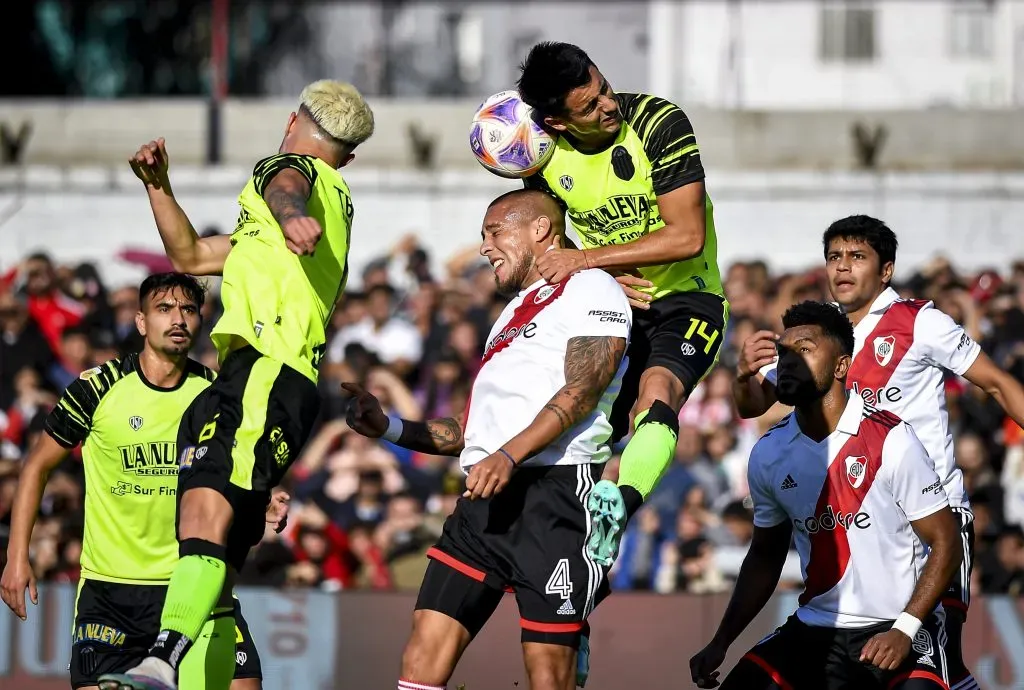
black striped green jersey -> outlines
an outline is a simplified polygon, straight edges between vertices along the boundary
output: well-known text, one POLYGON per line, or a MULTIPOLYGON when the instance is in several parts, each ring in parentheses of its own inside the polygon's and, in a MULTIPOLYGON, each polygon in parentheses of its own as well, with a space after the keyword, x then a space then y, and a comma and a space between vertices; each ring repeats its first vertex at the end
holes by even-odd
POLYGON ((211 370, 190 359, 178 386, 160 389, 145 378, 136 354, 87 370, 68 387, 46 420, 46 430, 58 444, 69 449, 81 444, 86 485, 84 538, 81 562, 83 578, 123 583, 148 584, 167 582, 178 559, 175 521, 178 460, 176 445, 179 422, 194 398, 211 384, 215 375, 211 370))
MULTIPOLYGON (((692 125, 683 111, 667 100, 646 94, 618 93, 617 97, 624 122, 615 140, 604 150, 586 153, 575 149, 570 137, 559 136, 554 154, 542 170, 526 180, 526 187, 545 189, 560 200, 585 249, 627 243, 665 226, 656 199, 685 185, 703 180, 705 175, 692 125)), ((698 291, 724 296, 718 264, 717 241, 712 201, 706 196, 706 235, 703 253, 691 259, 666 265, 642 267, 639 272, 655 285, 646 290, 656 299, 671 293, 698 291)))

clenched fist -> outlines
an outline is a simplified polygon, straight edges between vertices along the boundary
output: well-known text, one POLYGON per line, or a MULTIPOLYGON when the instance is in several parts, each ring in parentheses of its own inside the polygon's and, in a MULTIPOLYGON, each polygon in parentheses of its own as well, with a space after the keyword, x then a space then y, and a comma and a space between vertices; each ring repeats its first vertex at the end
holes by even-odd
POLYGON ((130 158, 129 162, 134 173, 148 187, 154 189, 164 189, 169 187, 168 172, 169 162, 164 139, 160 138, 141 146, 134 156, 130 158))

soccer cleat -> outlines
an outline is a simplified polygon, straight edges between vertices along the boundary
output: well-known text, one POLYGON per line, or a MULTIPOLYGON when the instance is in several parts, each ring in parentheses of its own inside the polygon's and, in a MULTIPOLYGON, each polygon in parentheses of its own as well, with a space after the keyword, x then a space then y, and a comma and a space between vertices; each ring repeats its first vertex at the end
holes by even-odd
POLYGON ((105 674, 100 676, 98 686, 100 690, 178 690, 174 678, 174 672, 168 663, 152 657, 147 657, 137 666, 122 674, 105 674))
POLYGON ((586 547, 588 556, 601 566, 610 567, 617 556, 619 545, 626 521, 626 509, 620 490, 613 482, 602 480, 595 485, 587 500, 587 507, 591 520, 592 533, 586 547))
POLYGON ((585 635, 580 638, 579 648, 577 652, 576 686, 580 688, 585 687, 589 674, 589 665, 590 647, 588 637, 585 635))

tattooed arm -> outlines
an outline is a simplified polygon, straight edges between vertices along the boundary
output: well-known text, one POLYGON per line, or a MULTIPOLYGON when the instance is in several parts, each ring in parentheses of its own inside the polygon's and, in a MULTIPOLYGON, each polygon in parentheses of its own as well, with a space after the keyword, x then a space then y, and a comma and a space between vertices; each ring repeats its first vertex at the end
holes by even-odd
MULTIPOLYGON (((415 451, 435 455, 458 456, 464 447, 464 437, 462 425, 454 418, 442 418, 423 421, 401 420, 402 431, 396 442, 399 446, 415 451)), ((383 412, 377 399, 357 383, 342 383, 342 388, 352 396, 346 415, 346 421, 350 428, 362 435, 372 438, 381 438, 387 431, 391 421, 383 412)))
POLYGON ((607 388, 614 378, 626 349, 626 338, 606 336, 571 337, 566 348, 564 371, 566 383, 542 409, 531 424, 502 447, 519 463, 523 462, 543 450, 571 428, 593 412, 607 388))
POLYGON ((307 203, 317 178, 316 167, 310 157, 293 154, 280 154, 259 162, 254 171, 253 180, 255 189, 263 198, 282 231, 288 248, 297 255, 312 255, 322 234, 322 229, 318 221, 307 213, 307 203))

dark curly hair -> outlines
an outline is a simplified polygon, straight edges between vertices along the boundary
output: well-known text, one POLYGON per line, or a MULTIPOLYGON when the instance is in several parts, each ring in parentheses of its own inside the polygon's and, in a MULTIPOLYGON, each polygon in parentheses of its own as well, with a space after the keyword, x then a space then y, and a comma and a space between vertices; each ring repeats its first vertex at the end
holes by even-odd
POLYGON ((853 325, 845 314, 836 306, 830 303, 813 301, 804 301, 790 307, 785 313, 782 320, 784 328, 788 329, 800 326, 819 326, 826 335, 834 340, 840 347, 843 354, 852 356, 855 342, 853 325))

